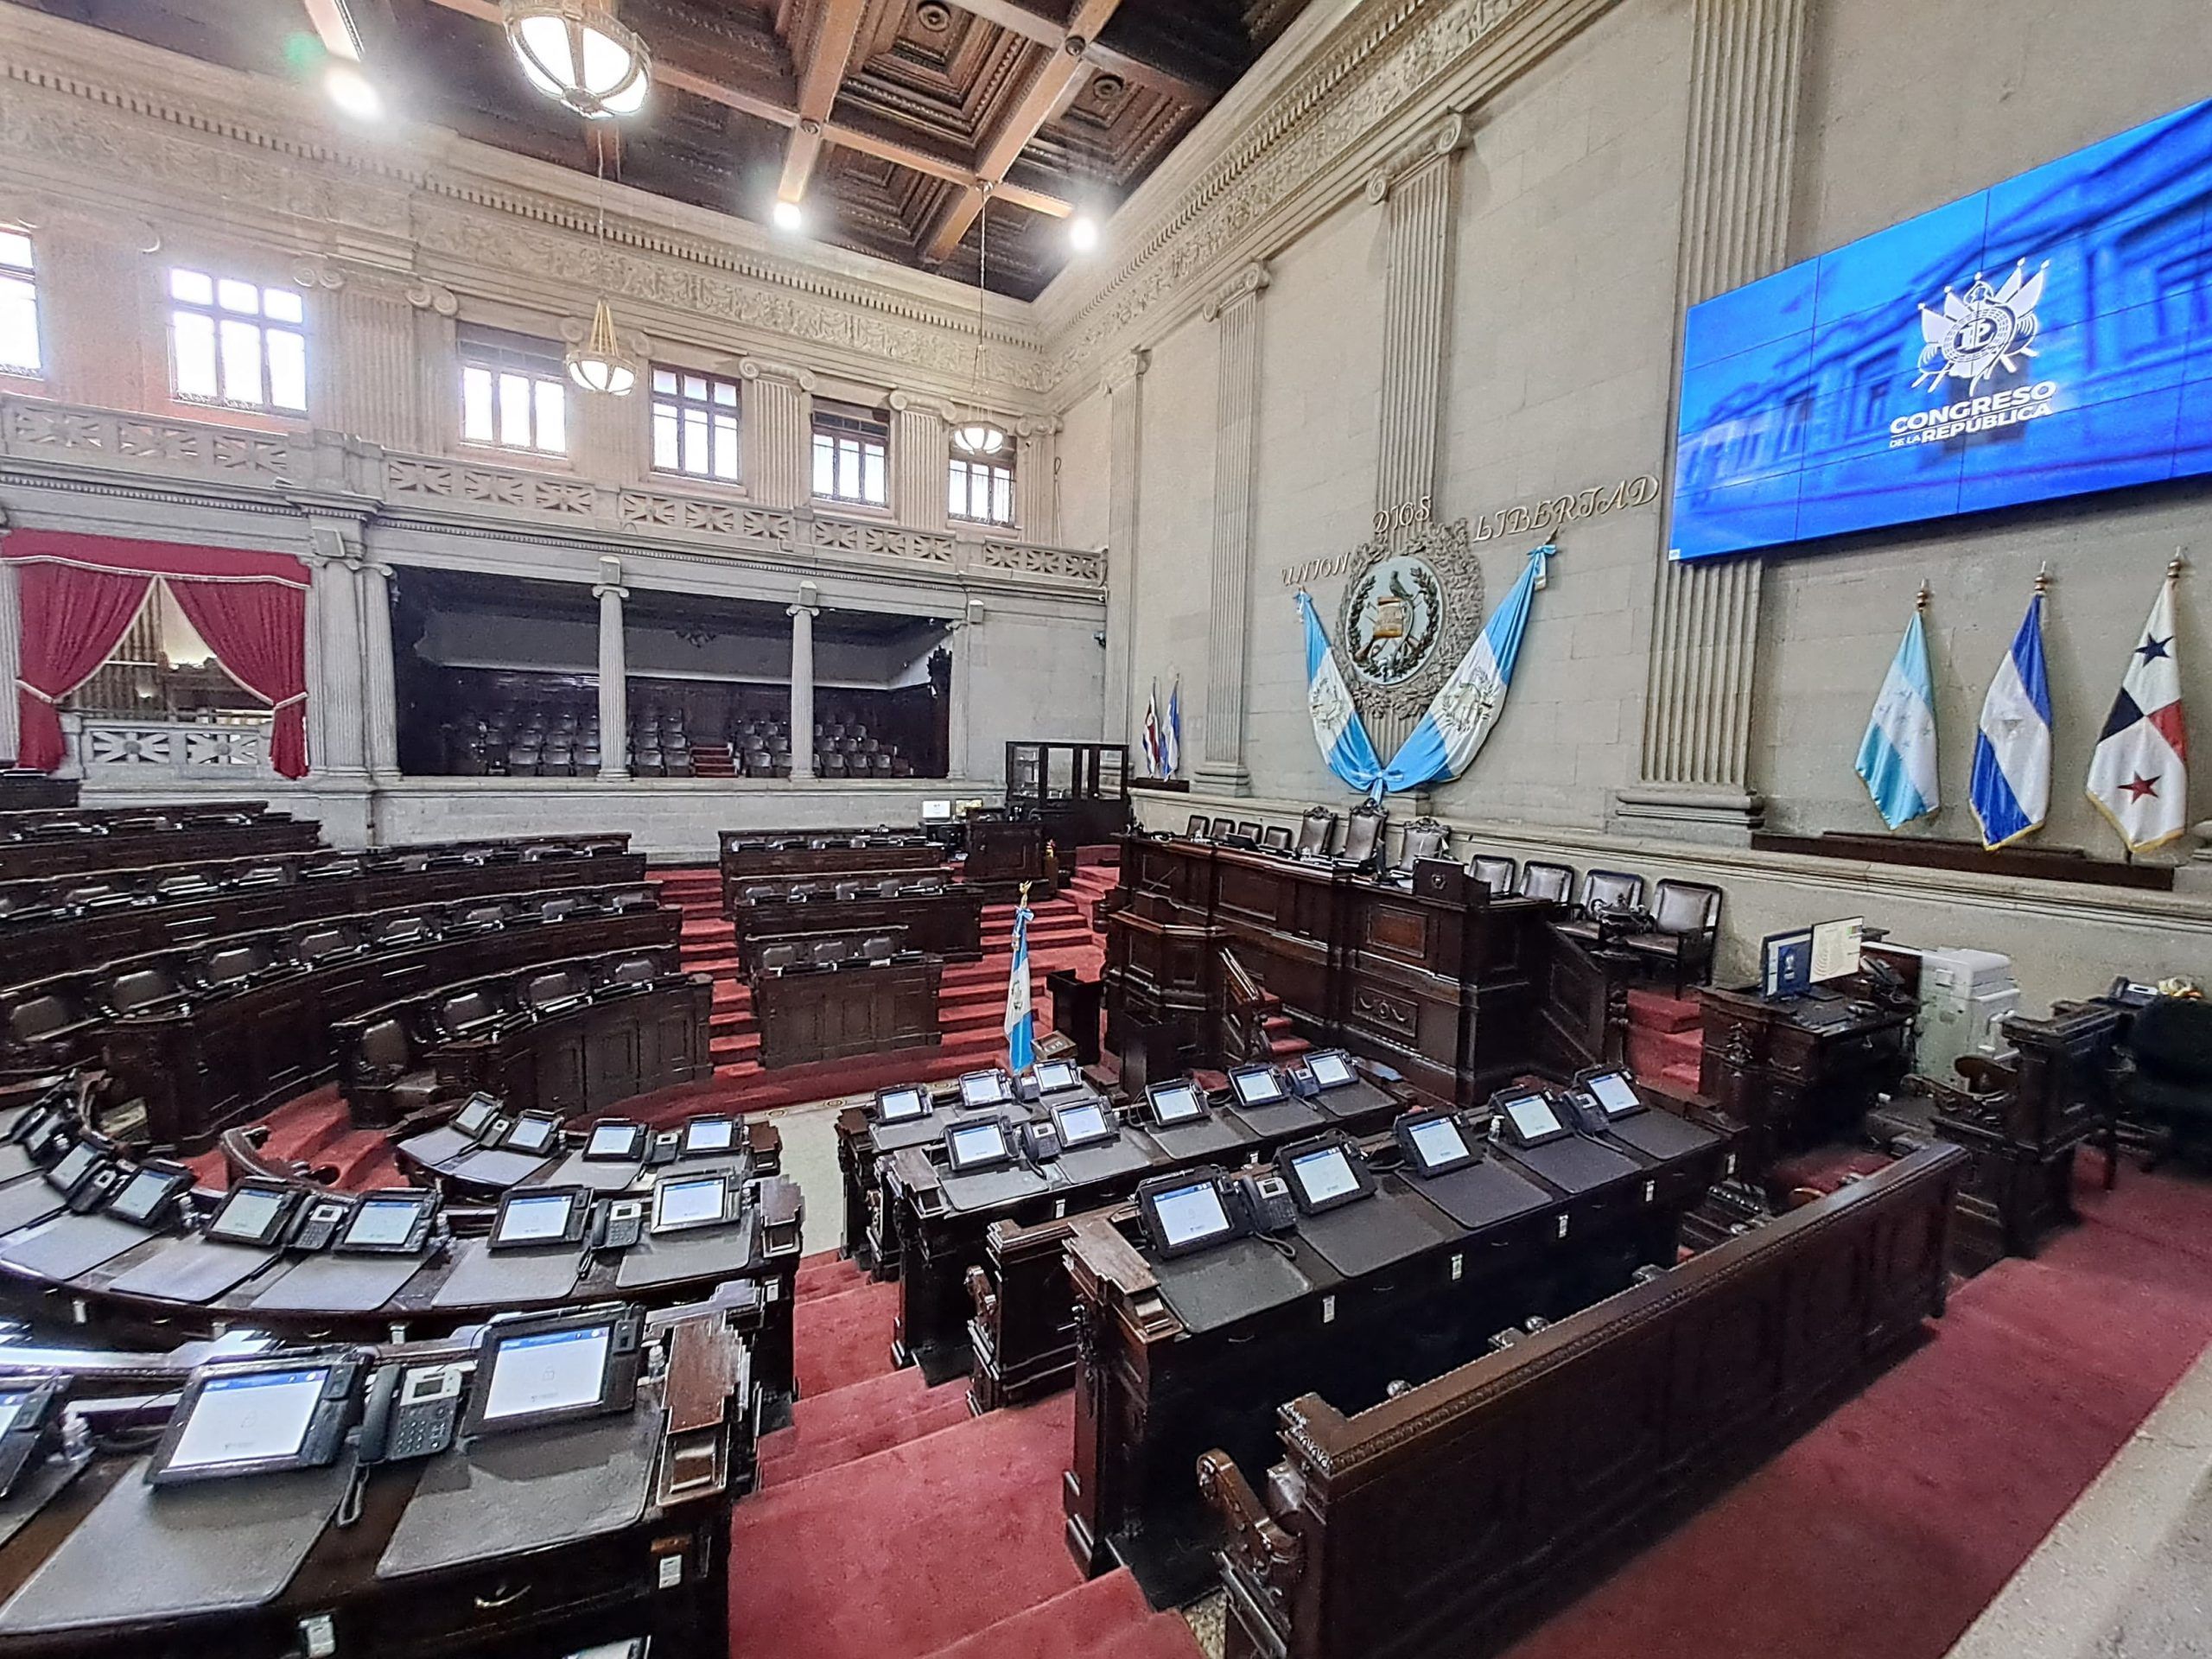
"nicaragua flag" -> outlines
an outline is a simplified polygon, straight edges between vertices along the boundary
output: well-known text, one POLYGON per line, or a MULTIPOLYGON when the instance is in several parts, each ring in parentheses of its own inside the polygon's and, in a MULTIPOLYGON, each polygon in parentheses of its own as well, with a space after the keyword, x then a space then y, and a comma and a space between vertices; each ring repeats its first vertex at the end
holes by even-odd
POLYGON ((1980 715, 1970 786, 1971 803, 1986 849, 1994 849, 2011 844, 2039 829, 2047 817, 2051 765, 2051 712, 2043 645, 2043 594, 2035 594, 2017 634, 1988 690, 1980 715))
POLYGON ((1172 683, 1164 725, 1161 729, 1161 777, 1173 779, 1179 772, 1181 764, 1179 696, 1179 674, 1172 683))
POLYGON ((1018 904, 1014 918, 1013 954, 1004 1020, 1011 1072, 1019 1073, 1033 1067, 1035 1058, 1027 929, 1033 914, 1026 903, 1027 884, 1022 893, 1024 902, 1018 904))
POLYGON ((1393 792, 1415 789, 1429 782, 1457 777, 1471 765, 1501 714, 1529 622, 1533 594, 1554 548, 1548 544, 1531 551, 1521 576, 1392 760, 1385 785, 1393 792))
POLYGON ((1922 613, 1916 608, 1878 696, 1857 758, 1856 769, 1886 825, 1891 829, 1936 812, 1940 805, 1936 721, 1929 656, 1922 613))
POLYGON ((1310 595, 1300 590, 1294 598, 1304 621, 1310 713, 1316 742, 1331 771, 1353 790, 1375 791, 1384 774, 1313 608, 1310 595))
POLYGON ((2087 785, 2087 794, 2117 829, 2131 853, 2144 853, 2165 844, 2181 835, 2187 823, 2187 739, 2177 652, 2172 578, 2164 583, 2129 664, 2093 758, 2087 785))

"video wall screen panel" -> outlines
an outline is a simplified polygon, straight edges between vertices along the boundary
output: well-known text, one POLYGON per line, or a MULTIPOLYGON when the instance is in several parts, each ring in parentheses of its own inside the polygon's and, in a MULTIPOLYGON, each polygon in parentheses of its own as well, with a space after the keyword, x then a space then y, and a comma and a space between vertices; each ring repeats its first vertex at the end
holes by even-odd
POLYGON ((1686 321, 1670 550, 1680 559, 1716 556, 2212 471, 2212 100, 2206 100, 1693 308, 1686 321))

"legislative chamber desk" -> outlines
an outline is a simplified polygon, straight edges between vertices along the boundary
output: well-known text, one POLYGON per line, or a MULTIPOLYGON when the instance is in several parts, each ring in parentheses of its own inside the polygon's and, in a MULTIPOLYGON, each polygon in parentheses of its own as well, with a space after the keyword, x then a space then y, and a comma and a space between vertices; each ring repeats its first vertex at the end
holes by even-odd
POLYGON ((839 935, 856 938, 880 934, 899 936, 906 947, 958 961, 976 961, 982 956, 982 894, 964 883, 953 883, 931 889, 884 895, 869 885, 854 897, 840 898, 827 891, 796 901, 784 896, 751 899, 741 897, 728 908, 740 954, 741 972, 759 968, 763 950, 779 944, 796 944, 804 955, 808 941, 839 935))
MULTIPOLYGON (((999 1360, 988 1332, 976 1332, 969 1277, 987 1263, 988 1236, 1000 1230, 1040 1227, 1125 1198, 1141 1181, 1197 1164, 1266 1160, 1285 1143, 1332 1128, 1362 1135, 1381 1130, 1405 1108, 1404 1087, 1357 1077, 1310 1100, 1286 1102, 1246 1115, 1221 1096, 1213 1101, 1212 1122, 1234 1139, 1229 1147, 1194 1151, 1172 1132, 1151 1133, 1132 1119, 1110 1146, 1066 1152, 1042 1166, 1041 1179, 1033 1190, 969 1198, 957 1178, 948 1179, 939 1139, 894 1151, 882 1166, 880 1211, 895 1233, 899 1301, 893 1353, 899 1363, 918 1363, 930 1386, 969 1373, 972 1360, 991 1373, 999 1360), (977 1335, 985 1337, 982 1352, 972 1352, 977 1335)), ((1072 1366, 1073 1311, 1064 1273, 1033 1285, 1018 1316, 1032 1326, 1049 1325, 1061 1336, 1046 1361, 1058 1360, 1060 1386, 1072 1366)), ((998 1403, 995 1376, 969 1391, 979 1409, 998 1403)), ((1042 1111, 1087 1097, 1084 1090, 1049 1096, 1032 1109, 1042 1111)), ((1046 1391, 1039 1364, 1025 1367, 1028 1394, 1046 1391)))
MULTIPOLYGON (((1038 901, 1052 896, 1053 888, 1045 885, 1048 874, 1057 875, 1046 859, 1046 827, 1038 820, 977 816, 966 820, 963 878, 967 882, 991 889, 989 896, 994 902, 1013 901, 1023 883, 1034 884, 1031 897, 1038 901)), ((1072 866, 1073 849, 1067 849, 1067 861, 1072 866)))
POLYGON ((1862 1121, 1879 1094, 1895 1090, 1909 1068, 1913 1016, 1911 1004, 1882 997, 1855 979, 1794 998, 1767 998, 1753 989, 1702 989, 1702 1047, 1700 1092, 1745 1130, 1740 1160, 1745 1179, 1762 1179, 1781 1155, 1825 1141, 1859 1140, 1862 1121))
MULTIPOLYGON (((429 1459, 382 1465, 365 1481, 358 1522, 340 1527, 334 1517, 352 1465, 350 1450, 332 1467, 153 1489, 144 1484, 143 1455, 103 1452, 0 1544, 0 1649, 30 1659, 292 1659, 308 1652, 408 1659, 467 1654, 474 1659, 544 1659, 645 1637, 654 1655, 727 1655, 728 1505, 751 1479, 753 1379, 745 1344, 716 1309, 690 1309, 647 1331, 648 1345, 666 1344, 666 1365, 642 1377, 631 1410, 482 1438, 429 1459)), ((410 1361, 466 1357, 428 1344, 404 1351, 410 1361)))
POLYGON ((724 830, 719 832, 719 865, 726 915, 747 886, 794 879, 832 880, 942 871, 945 861, 943 848, 918 832, 890 830, 767 831, 724 830))
POLYGON ((260 803, 244 803, 238 810, 206 814, 199 808, 153 808, 127 816, 65 812, 17 825, 0 834, 0 880, 43 877, 161 863, 184 863, 246 855, 303 851, 318 846, 317 823, 263 810, 260 803))
POLYGON ((1680 1222, 1726 1167, 1725 1138, 1700 1132, 1664 1160, 1584 1137, 1520 1151, 1493 1146, 1471 1170, 1439 1178, 1454 1185, 1433 1199, 1408 1172, 1390 1170, 1391 1142, 1368 1143, 1376 1195, 1323 1215, 1300 1217, 1287 1260, 1263 1240, 1249 1238, 1165 1264, 1148 1256, 1133 1207, 1077 1217, 1065 1243, 1079 1337, 1073 1461, 1064 1484, 1067 1544, 1090 1573, 1128 1565, 1155 1607, 1182 1604, 1202 1589, 1221 1535, 1192 1473, 1201 1452, 1222 1447, 1245 1466, 1263 1466, 1273 1452, 1276 1407, 1309 1389, 1353 1409, 1382 1400, 1395 1382, 1421 1382, 1483 1353, 1491 1334, 1535 1316, 1555 1319, 1628 1284, 1637 1268, 1672 1263, 1680 1222), (1361 1229, 1401 1241, 1371 1250, 1361 1229), (1364 1255, 1384 1264, 1357 1272, 1364 1255))
POLYGON ((881 963, 851 963, 832 969, 755 974, 751 982, 753 1009, 760 1031, 760 1064, 766 1069, 828 1060, 857 1058, 909 1046, 934 1046, 942 1041, 938 999, 944 962, 935 956, 899 957, 881 963))
POLYGON ((1310 1040, 1389 1063, 1430 1101, 1470 1106, 1538 1059, 1535 988, 1554 905, 1517 897, 1491 899, 1478 884, 1464 884, 1466 897, 1429 897, 1330 865, 1182 838, 1130 836, 1122 841, 1121 906, 1107 914, 1106 995, 1109 1049, 1133 1028, 1166 1023, 1175 1030, 1187 1065, 1216 1052, 1224 1005, 1217 957, 1226 946, 1310 1040))

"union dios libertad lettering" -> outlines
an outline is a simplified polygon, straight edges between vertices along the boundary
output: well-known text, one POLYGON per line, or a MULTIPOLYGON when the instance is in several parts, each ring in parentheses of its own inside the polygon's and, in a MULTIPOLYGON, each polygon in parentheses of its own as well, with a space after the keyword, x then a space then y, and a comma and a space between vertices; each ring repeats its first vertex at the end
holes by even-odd
MULTIPOLYGON (((1658 499, 1661 486, 1656 474, 1646 474, 1570 493, 1516 505, 1475 519, 1470 526, 1470 539, 1478 544, 1502 537, 1552 530, 1576 522, 1651 505, 1658 499)), ((1346 575, 1364 550, 1355 549, 1336 555, 1319 556, 1281 568, 1284 586, 1295 588, 1319 579, 1346 575)), ((1425 498, 1408 508, 1377 514, 1377 535, 1395 524, 1421 524, 1429 521, 1428 500, 1425 498)))

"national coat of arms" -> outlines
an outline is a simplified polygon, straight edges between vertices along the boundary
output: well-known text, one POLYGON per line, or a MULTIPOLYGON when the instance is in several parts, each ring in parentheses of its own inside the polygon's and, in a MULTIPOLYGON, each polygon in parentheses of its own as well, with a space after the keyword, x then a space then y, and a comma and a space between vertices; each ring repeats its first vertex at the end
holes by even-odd
POLYGON ((1472 644, 1484 620, 1484 588, 1479 563, 1472 556, 1466 521, 1421 524, 1409 535, 1378 535, 1353 551, 1335 634, 1349 689, 1378 741, 1395 744, 1419 717, 1472 644))

